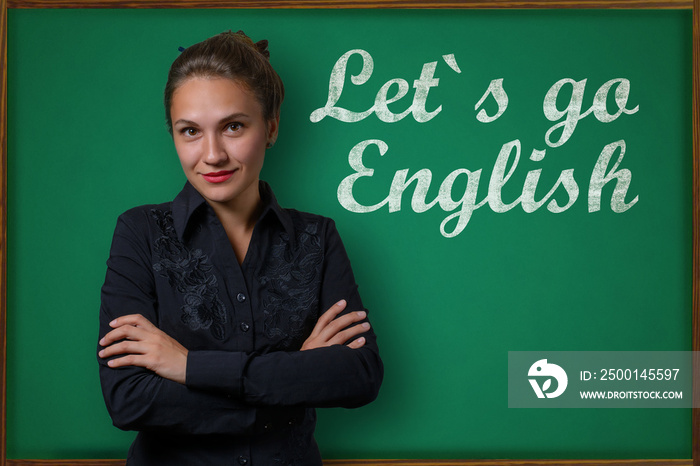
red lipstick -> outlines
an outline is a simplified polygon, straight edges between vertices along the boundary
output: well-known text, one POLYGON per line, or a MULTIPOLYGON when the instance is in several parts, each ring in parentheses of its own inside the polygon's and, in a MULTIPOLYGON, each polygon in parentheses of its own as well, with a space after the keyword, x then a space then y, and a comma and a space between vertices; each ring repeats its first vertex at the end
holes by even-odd
POLYGON ((222 171, 206 173, 202 175, 205 180, 211 183, 220 183, 224 182, 230 178, 234 172, 234 170, 222 170, 222 171))

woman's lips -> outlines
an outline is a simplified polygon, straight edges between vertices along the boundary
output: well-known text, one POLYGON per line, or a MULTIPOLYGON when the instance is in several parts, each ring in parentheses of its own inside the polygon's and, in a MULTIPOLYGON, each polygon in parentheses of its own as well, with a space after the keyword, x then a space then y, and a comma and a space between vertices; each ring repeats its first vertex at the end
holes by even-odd
POLYGON ((224 171, 213 172, 202 174, 202 175, 205 180, 211 183, 220 183, 224 182, 230 178, 233 174, 235 170, 226 170, 224 171))

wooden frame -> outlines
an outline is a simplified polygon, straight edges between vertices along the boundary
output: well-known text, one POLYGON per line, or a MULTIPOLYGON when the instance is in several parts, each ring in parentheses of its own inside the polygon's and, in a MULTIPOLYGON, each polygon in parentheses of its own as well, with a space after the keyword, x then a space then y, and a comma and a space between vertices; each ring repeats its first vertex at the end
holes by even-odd
MULTIPOLYGON (((587 8, 612 9, 693 9, 693 112, 693 219, 692 328, 692 350, 700 353, 700 229, 698 225, 700 214, 700 99, 700 0, 541 0, 537 1, 485 0, 342 0, 338 1, 328 0, 152 0, 0 0, 0 239, 0 466, 50 466, 69 465, 92 466, 123 466, 125 460, 54 460, 6 459, 6 299, 7 169, 7 9, 12 8, 18 9, 89 8, 347 8, 587 8)), ((693 409, 692 420, 692 459, 675 460, 329 460, 325 464, 337 466, 366 465, 408 466, 517 466, 551 465, 584 466, 604 465, 609 466, 700 466, 700 406, 693 409)), ((695 376, 693 386, 694 407, 700 399, 700 380, 695 376)), ((694 374, 700 374, 700 358, 694 358, 694 374)))

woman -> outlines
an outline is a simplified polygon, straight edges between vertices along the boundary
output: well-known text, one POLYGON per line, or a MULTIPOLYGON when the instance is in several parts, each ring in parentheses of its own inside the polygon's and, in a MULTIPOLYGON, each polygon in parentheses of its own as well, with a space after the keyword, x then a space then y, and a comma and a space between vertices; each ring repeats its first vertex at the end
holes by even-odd
POLYGON ((277 139, 283 84, 268 61, 267 41, 253 43, 242 31, 222 33, 183 51, 171 67, 165 91, 166 120, 188 183, 172 202, 138 207, 120 215, 115 230, 102 297, 98 359, 104 398, 116 427, 140 431, 129 452, 128 465, 282 464, 321 465, 320 455, 313 437, 316 407, 358 407, 375 399, 384 374, 374 334, 368 323, 344 248, 331 219, 279 207, 269 185, 258 179, 266 151, 277 139))

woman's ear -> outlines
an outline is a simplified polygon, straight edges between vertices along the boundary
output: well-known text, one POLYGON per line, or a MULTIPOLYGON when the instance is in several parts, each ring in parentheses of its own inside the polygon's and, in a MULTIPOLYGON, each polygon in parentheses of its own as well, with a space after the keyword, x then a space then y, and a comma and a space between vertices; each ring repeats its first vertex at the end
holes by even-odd
POLYGON ((268 120, 267 127, 268 130, 267 145, 268 148, 273 146, 276 141, 278 135, 279 123, 279 114, 275 118, 268 120))

